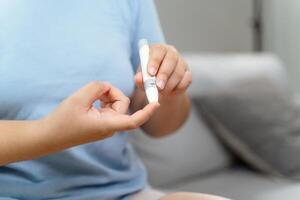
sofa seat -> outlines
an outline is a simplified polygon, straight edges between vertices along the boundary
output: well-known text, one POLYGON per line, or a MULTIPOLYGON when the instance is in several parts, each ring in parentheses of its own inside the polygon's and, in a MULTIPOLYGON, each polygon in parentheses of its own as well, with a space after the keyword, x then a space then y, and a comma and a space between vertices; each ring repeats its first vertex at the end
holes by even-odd
POLYGON ((282 200, 286 199, 291 200, 299 200, 300 194, 300 183, 285 180, 278 178, 270 177, 245 169, 236 167, 234 168, 228 169, 217 172, 213 174, 203 176, 188 178, 177 183, 166 186, 168 187, 159 188, 168 191, 183 191, 198 192, 214 194, 227 197, 232 199, 239 200, 282 200))

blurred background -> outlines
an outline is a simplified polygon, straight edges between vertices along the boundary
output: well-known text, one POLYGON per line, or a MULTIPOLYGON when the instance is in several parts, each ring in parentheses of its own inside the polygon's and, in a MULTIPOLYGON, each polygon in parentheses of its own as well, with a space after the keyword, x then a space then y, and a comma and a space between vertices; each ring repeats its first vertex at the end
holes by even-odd
POLYGON ((300 81, 300 0, 155 0, 164 32, 168 43, 177 47, 184 55, 193 74, 193 83, 188 91, 192 100, 191 113, 184 126, 173 135, 159 140, 148 138, 138 130, 133 136, 132 142, 148 169, 150 184, 159 189, 169 191, 189 191, 215 194, 239 200, 279 200, 283 199, 300 200, 300 161, 299 157, 300 151, 300 81))
POLYGON ((274 53, 283 61, 287 69, 290 78, 291 86, 294 91, 300 92, 300 58, 299 54, 300 50, 300 0, 242 0, 238 1, 234 0, 156 0, 156 2, 164 32, 169 43, 173 44, 179 48, 182 52, 211 52, 228 53, 247 52, 266 51, 274 53))

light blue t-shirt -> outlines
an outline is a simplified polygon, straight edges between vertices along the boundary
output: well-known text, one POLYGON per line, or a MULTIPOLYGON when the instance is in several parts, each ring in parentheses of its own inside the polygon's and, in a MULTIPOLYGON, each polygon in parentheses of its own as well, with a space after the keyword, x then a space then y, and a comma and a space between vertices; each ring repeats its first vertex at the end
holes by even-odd
MULTIPOLYGON (((61 101, 92 80, 108 81, 123 91, 127 96, 131 95, 134 89, 134 73, 139 61, 138 56, 137 45, 139 38, 146 38, 151 42, 164 42, 153 2, 149 0, 0 0, 0 120, 29 120, 38 119, 46 115, 55 109, 61 101)), ((35 160, 19 162, 0 167, 0 199, 22 199, 26 200, 45 199, 99 200, 114 199, 127 199, 128 195, 141 189, 146 185, 146 174, 144 168, 128 141, 126 133, 119 133, 111 138, 73 148, 35 160)))

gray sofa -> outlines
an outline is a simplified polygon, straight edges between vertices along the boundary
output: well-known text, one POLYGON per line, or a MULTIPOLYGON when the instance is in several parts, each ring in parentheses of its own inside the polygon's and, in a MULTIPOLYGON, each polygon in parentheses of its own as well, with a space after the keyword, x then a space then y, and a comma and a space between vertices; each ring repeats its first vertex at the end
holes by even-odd
MULTIPOLYGON (((300 183, 290 181, 268 176, 237 164, 232 156, 226 149, 222 143, 211 131, 203 121, 196 109, 192 104, 192 111, 185 125, 173 135, 159 140, 149 138, 138 130, 131 134, 131 141, 149 171, 149 181, 153 187, 167 191, 189 191, 215 194, 238 200, 279 200, 283 199, 296 200, 300 199, 300 183)), ((245 55, 208 55, 186 54, 186 58, 193 73, 193 83, 189 91, 191 97, 200 95, 233 84, 248 77, 266 76, 283 87, 287 87, 287 78, 283 67, 281 63, 276 57, 267 54, 245 55)))

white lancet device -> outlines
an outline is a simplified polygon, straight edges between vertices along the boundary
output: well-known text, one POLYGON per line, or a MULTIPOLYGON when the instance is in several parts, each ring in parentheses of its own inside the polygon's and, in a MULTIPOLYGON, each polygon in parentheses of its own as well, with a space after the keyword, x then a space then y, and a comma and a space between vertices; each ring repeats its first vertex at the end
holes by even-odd
POLYGON ((145 39, 141 39, 139 42, 139 53, 140 57, 142 74, 143 78, 145 92, 149 103, 159 102, 158 101, 158 90, 156 86, 156 77, 149 74, 147 68, 149 60, 149 55, 150 51, 148 43, 149 42, 145 39))

